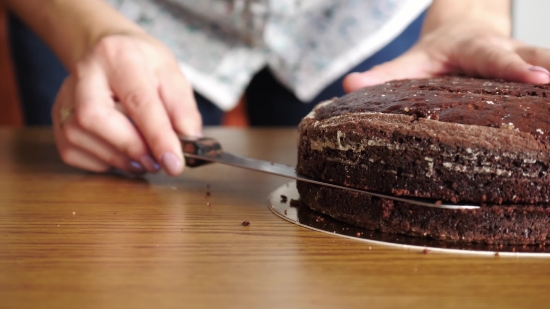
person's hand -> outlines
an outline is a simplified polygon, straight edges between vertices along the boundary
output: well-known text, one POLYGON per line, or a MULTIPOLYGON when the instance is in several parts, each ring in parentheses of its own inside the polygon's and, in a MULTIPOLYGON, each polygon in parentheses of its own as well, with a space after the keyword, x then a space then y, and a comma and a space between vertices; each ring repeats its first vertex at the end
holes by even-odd
POLYGON ((184 160, 177 134, 196 136, 200 136, 202 124, 190 85, 183 75, 175 58, 166 47, 148 35, 112 35, 99 40, 93 49, 87 52, 64 82, 57 96, 52 115, 57 148, 64 162, 75 167, 95 172, 104 172, 114 168, 135 174, 158 171, 161 167, 170 175, 176 176, 182 172, 184 165, 184 160))
POLYGON ((511 81, 539 84, 545 84, 550 82, 550 49, 526 45, 498 31, 491 31, 491 27, 481 23, 469 22, 465 20, 456 20, 423 34, 417 44, 401 56, 393 60, 374 67, 366 72, 349 74, 344 80, 344 88, 348 93, 364 87, 384 83, 391 80, 414 78, 426 78, 449 74, 463 74, 488 78, 500 78, 511 81))

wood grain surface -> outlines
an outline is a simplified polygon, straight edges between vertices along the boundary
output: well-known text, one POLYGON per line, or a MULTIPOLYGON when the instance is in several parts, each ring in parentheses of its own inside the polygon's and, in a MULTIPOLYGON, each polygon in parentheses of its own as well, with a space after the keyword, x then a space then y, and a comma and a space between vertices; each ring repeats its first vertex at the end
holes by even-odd
MULTIPOLYGON (((89 174, 67 167, 59 160, 49 131, 42 129, 2 129, 0 133, 0 308, 414 308, 545 308, 550 302, 550 260, 538 258, 478 257, 435 253, 422 253, 366 244, 319 233, 296 226, 273 215, 266 206, 267 194, 288 180, 281 178, 219 165, 212 165, 189 170, 181 177, 171 178, 161 174, 135 179, 114 175, 89 174), (249 227, 240 225, 245 219, 251 222, 249 227), (206 196, 209 183, 211 196, 206 196)), ((208 129, 205 134, 219 139, 226 149, 246 155, 287 164, 295 164, 297 134, 294 129, 208 129)))

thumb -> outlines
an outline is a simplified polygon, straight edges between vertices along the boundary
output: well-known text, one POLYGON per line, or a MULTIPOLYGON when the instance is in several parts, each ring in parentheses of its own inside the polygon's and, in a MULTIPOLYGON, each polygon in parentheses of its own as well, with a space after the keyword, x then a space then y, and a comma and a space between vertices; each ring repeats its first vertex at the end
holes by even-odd
POLYGON ((346 92, 352 92, 365 87, 381 84, 393 80, 415 78, 425 78, 440 74, 445 73, 443 65, 431 59, 427 54, 420 52, 408 52, 391 61, 378 65, 367 71, 360 73, 352 73, 346 76, 343 81, 343 87, 346 92))

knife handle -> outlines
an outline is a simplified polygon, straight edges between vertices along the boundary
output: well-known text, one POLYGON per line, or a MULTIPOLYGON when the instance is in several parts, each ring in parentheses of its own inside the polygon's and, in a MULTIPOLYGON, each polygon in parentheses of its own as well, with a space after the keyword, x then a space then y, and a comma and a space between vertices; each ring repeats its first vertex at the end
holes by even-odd
MULTIPOLYGON (((222 147, 214 138, 183 136, 178 136, 182 144, 182 149, 185 157, 186 153, 198 155, 203 156, 209 156, 214 157, 218 155, 222 152, 222 147)), ((208 164, 213 162, 211 162, 194 158, 186 157, 185 160, 186 166, 191 167, 196 167, 208 164)))
POLYGON ((183 153, 185 157, 185 165, 191 167, 196 167, 207 164, 212 162, 185 156, 186 153, 191 154, 199 155, 200 156, 215 157, 222 153, 222 147, 218 141, 212 138, 206 137, 180 136, 181 146, 183 153))

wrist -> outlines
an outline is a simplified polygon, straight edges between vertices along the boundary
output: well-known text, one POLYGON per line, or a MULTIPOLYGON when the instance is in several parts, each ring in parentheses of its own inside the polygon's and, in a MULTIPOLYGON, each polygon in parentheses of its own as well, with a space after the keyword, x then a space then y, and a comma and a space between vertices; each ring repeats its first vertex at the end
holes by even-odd
POLYGON ((145 33, 140 27, 125 18, 103 0, 35 0, 5 0, 8 9, 16 14, 46 42, 69 71, 73 71, 77 62, 81 59, 88 50, 92 48, 103 38, 111 35, 130 34, 141 34, 145 33))
POLYGON ((108 4, 102 0, 88 0, 84 1, 78 0, 48 0, 50 6, 48 12, 49 23, 51 28, 60 30, 60 33, 52 39, 57 42, 53 44, 58 48, 63 61, 69 71, 73 71, 76 63, 84 57, 87 52, 95 47, 103 38, 114 35, 123 35, 142 34, 143 30, 138 26, 121 15, 113 8, 108 4), (72 25, 71 29, 65 29, 68 25, 72 25))

